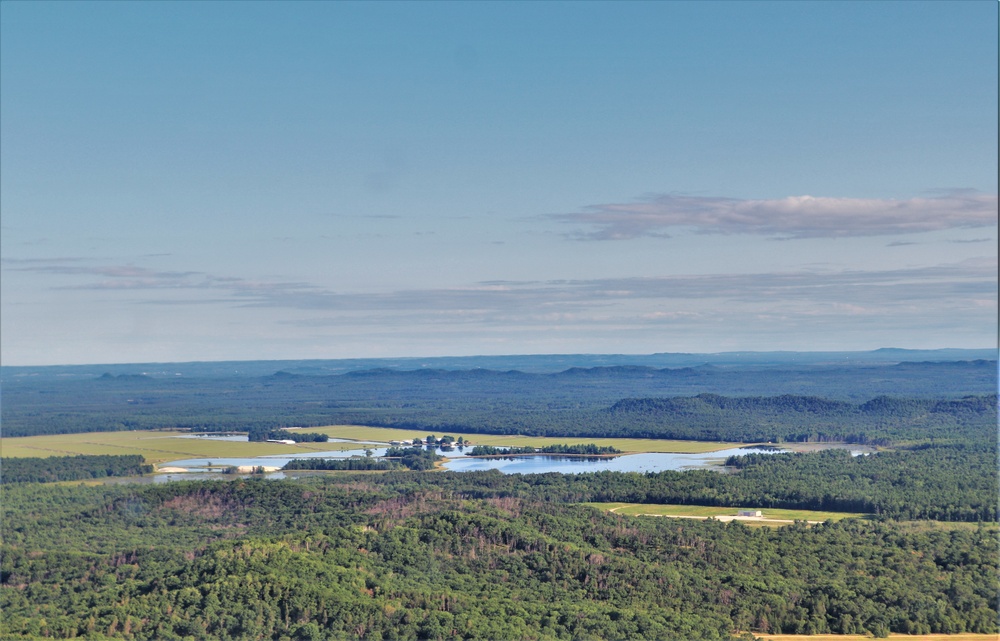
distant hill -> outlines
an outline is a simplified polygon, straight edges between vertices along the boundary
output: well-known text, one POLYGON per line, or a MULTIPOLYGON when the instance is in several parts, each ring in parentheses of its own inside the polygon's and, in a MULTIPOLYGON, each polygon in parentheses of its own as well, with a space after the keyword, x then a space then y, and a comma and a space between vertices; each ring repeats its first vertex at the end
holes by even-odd
MULTIPOLYGON (((438 430, 536 434, 602 433, 620 435, 630 432, 676 438, 691 438, 691 429, 677 430, 662 419, 671 408, 658 406, 658 399, 624 412, 606 412, 607 408, 624 399, 656 399, 699 396, 695 438, 720 439, 713 427, 718 412, 768 414, 767 403, 777 403, 781 416, 827 415, 842 402, 866 403, 882 397, 951 401, 997 393, 997 361, 882 361, 856 361, 724 364, 670 367, 629 364, 566 368, 556 372, 535 372, 513 369, 379 368, 315 374, 283 367, 258 375, 156 376, 152 368, 116 372, 105 366, 91 367, 92 376, 14 375, 5 377, 0 415, 4 436, 175 427, 203 430, 250 430, 351 423, 438 430), (751 408, 743 401, 710 399, 721 397, 774 397, 751 408)), ((762 432, 741 421, 739 435, 781 435, 787 432, 762 432)), ((273 368, 277 362, 259 362, 257 368, 273 368)), ((828 420, 823 433, 834 432, 828 420)), ((939 429, 951 429, 938 421, 939 429)))
POLYGON ((333 375, 362 370, 470 370, 483 369, 501 371, 515 370, 528 373, 556 373, 576 368, 639 367, 658 369, 712 366, 725 367, 740 367, 744 366, 775 367, 825 365, 883 365, 908 362, 997 361, 997 349, 956 349, 918 350, 883 348, 874 351, 854 352, 729 352, 708 354, 686 353, 659 353, 647 355, 603 354, 471 356, 413 358, 282 360, 73 365, 61 366, 0 366, 0 382, 16 379, 70 379, 95 378, 106 373, 113 376, 138 375, 160 378, 190 377, 195 378, 233 378, 269 376, 278 372, 312 376, 333 375))

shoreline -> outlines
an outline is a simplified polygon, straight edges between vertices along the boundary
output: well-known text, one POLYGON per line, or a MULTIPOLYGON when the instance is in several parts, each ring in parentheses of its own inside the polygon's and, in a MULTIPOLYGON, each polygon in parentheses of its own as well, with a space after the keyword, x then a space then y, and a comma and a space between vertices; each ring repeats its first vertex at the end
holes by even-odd
POLYGON ((544 456, 568 457, 579 458, 614 458, 625 455, 643 453, 641 452, 622 452, 610 454, 574 454, 543 452, 535 452, 533 453, 501 454, 479 455, 467 455, 460 458, 477 459, 508 458, 519 457, 544 456))

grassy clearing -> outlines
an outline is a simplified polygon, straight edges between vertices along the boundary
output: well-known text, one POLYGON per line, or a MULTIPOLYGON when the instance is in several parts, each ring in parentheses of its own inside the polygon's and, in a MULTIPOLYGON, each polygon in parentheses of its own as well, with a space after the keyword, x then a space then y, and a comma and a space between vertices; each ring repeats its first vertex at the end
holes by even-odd
POLYGON ((742 443, 689 441, 650 439, 577 437, 544 437, 495 435, 448 431, 433 432, 404 429, 341 425, 315 428, 308 428, 308 431, 327 434, 331 437, 361 440, 372 440, 386 442, 392 440, 408 440, 416 437, 424 438, 431 433, 437 437, 448 435, 456 438, 460 436, 476 445, 489 445, 501 447, 520 446, 528 446, 541 447, 546 445, 565 444, 569 445, 594 443, 599 446, 611 446, 628 453, 652 452, 673 453, 703 453, 744 446, 742 443))
MULTIPOLYGON (((247 458, 270 454, 282 454, 309 451, 340 451, 365 447, 366 443, 387 443, 392 440, 406 440, 426 437, 430 432, 347 425, 304 428, 304 431, 322 433, 334 438, 351 439, 357 443, 304 443, 293 445, 235 442, 179 437, 189 433, 178 431, 131 431, 49 435, 0 439, 0 457, 36 457, 109 454, 141 454, 149 462, 156 464, 190 458, 247 458)), ((476 444, 505 447, 595 443, 599 446, 612 446, 624 452, 702 453, 742 446, 738 443, 707 442, 617 438, 504 436, 457 432, 446 432, 455 438, 460 436, 476 444)), ((435 437, 445 436, 445 432, 437 432, 435 437)))
MULTIPOLYGON (((975 530, 981 527, 979 523, 965 522, 921 521, 899 521, 896 526, 906 531, 921 533, 931 531, 938 531, 975 530)), ((995 533, 1000 533, 1000 523, 994 522, 986 522, 981 525, 995 533)))
MULTIPOLYGON (((757 638, 768 641, 870 641, 873 637, 869 635, 851 635, 829 634, 808 635, 762 634, 757 638)), ((912 641, 977 641, 996 640, 998 635, 990 634, 974 634, 970 633, 952 634, 933 634, 911 635, 894 633, 889 635, 888 639, 904 639, 912 641)))
POLYGON ((47 457, 52 456, 112 454, 140 454, 149 462, 156 464, 190 458, 247 458, 271 454, 280 454, 300 452, 304 450, 325 451, 356 449, 362 445, 351 443, 306 443, 295 445, 263 443, 234 442, 192 438, 178 438, 186 433, 175 431, 125 431, 54 435, 0 439, 0 457, 47 457))
MULTIPOLYGON (((686 518, 701 518, 734 516, 739 509, 753 509, 749 508, 679 505, 637 504, 609 502, 605 503, 584 503, 590 506, 624 515, 636 516, 653 515, 686 518)), ((785 521, 803 520, 812 521, 840 520, 846 518, 869 518, 869 514, 802 510, 762 509, 764 521, 743 521, 749 525, 783 525, 785 521)), ((1000 534, 1000 522, 983 523, 932 521, 901 521, 893 522, 895 527, 907 532, 972 530, 982 527, 1000 534)), ((943 635, 953 641, 956 637, 952 635, 943 635)), ((838 639, 850 638, 837 634, 838 639)), ((799 638, 790 634, 787 638, 799 638)), ((809 637, 816 640, 821 637, 809 637)))
MULTIPOLYGON (((690 505, 634 504, 619 503, 586 503, 588 505, 623 515, 638 516, 667 516, 683 518, 717 518, 734 517, 739 509, 753 509, 751 508, 694 506, 690 505)), ((863 518, 869 515, 861 513, 829 512, 820 511, 777 509, 762 509, 764 519, 756 521, 743 521, 749 524, 756 523, 763 524, 788 522, 798 520, 822 522, 828 520, 840 520, 846 518, 863 518)))

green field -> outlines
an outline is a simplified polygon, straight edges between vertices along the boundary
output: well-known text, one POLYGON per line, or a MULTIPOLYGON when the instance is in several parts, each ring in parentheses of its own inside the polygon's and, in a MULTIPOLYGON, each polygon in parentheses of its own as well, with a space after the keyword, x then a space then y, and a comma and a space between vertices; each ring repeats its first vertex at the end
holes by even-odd
MULTIPOLYGON (((429 432, 349 425, 304 428, 304 431, 322 433, 334 438, 349 439, 356 442, 303 443, 294 445, 236 442, 191 438, 178 438, 188 433, 177 431, 135 431, 101 432, 23 437, 0 439, 0 457, 35 457, 110 454, 141 454, 150 463, 159 464, 190 458, 246 458, 264 455, 300 452, 304 450, 325 451, 357 449, 368 443, 387 443, 392 440, 404 440, 427 437, 429 432)), ((460 436, 474 444, 500 446, 542 446, 556 444, 583 444, 594 443, 600 446, 612 446, 624 452, 702 453, 742 446, 738 443, 707 442, 617 438, 504 436, 455 432, 438 432, 435 436, 451 435, 456 438, 460 436)))
MULTIPOLYGON (((952 634, 922 634, 918 636, 893 633, 888 635, 888 639, 919 641, 992 641, 997 640, 997 635, 991 634, 960 633, 952 634)), ((764 641, 868 641, 872 639, 872 635, 850 635, 830 634, 808 635, 761 634, 758 638, 764 641)))
POLYGON ((460 436, 476 445, 488 445, 501 447, 520 446, 542 447, 546 445, 563 444, 586 444, 593 443, 599 446, 611 446, 628 453, 703 453, 744 446, 742 443, 620 438, 568 437, 545 437, 496 435, 449 431, 438 432, 359 426, 330 426, 309 429, 307 431, 327 434, 331 437, 358 440, 369 440, 386 442, 390 440, 408 440, 416 437, 423 438, 430 434, 439 437, 449 435, 456 438, 460 436))
POLYGON ((950 531, 961 530, 974 530, 983 527, 996 533, 1000 534, 1000 523, 994 522, 965 522, 957 521, 951 522, 926 520, 928 521, 900 521, 896 522, 896 526, 902 531, 909 533, 921 533, 925 532, 946 530, 950 531))
POLYGON ((763 520, 746 520, 751 524, 782 524, 798 520, 814 522, 822 522, 828 520, 840 520, 846 518, 864 518, 869 515, 861 513, 833 512, 801 510, 695 506, 689 505, 638 504, 620 503, 585 503, 587 505, 619 514, 633 516, 662 516, 682 518, 717 518, 725 520, 730 517, 735 517, 739 509, 762 509, 763 520))
POLYGON ((122 431, 38 436, 0 439, 0 457, 46 457, 51 456, 117 454, 138 454, 144 456, 148 462, 156 464, 190 458, 245 458, 271 454, 280 454, 298 452, 305 450, 319 451, 356 449, 364 444, 348 443, 305 443, 294 445, 262 443, 234 442, 193 438, 180 438, 186 432, 170 431, 122 431))

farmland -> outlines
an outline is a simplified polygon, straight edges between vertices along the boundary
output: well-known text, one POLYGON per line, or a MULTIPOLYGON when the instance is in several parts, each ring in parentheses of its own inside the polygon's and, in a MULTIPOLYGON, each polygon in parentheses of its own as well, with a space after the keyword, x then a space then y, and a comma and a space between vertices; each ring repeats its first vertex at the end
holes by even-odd
POLYGON ((177 431, 131 431, 127 432, 104 432, 50 435, 0 439, 0 453, 4 458, 113 454, 138 454, 144 456, 147 462, 157 464, 186 458, 233 457, 245 458, 273 454, 285 454, 309 449, 319 451, 355 449, 360 445, 355 443, 306 443, 294 445, 275 443, 262 443, 236 442, 194 438, 180 438, 188 433, 177 431))
MULTIPOLYGON (((8 438, 0 440, 0 453, 4 457, 34 457, 109 454, 141 454, 150 463, 159 464, 187 458, 246 458, 272 454, 300 453, 304 450, 321 451, 342 451, 392 441, 426 437, 428 433, 408 430, 348 425, 316 427, 308 430, 351 442, 301 443, 294 445, 224 441, 198 438, 181 438, 191 433, 176 430, 162 431, 99 432, 8 438)), ((656 439, 544 437, 485 435, 469 433, 448 432, 451 436, 462 437, 479 445, 540 447, 555 444, 595 443, 600 446, 610 445, 626 452, 656 452, 701 453, 741 446, 731 443, 661 440, 656 439)))
MULTIPOLYGON (((435 436, 450 435, 478 445, 489 445, 499 447, 512 447, 525 446, 540 447, 559 444, 582 444, 593 443, 601 447, 608 446, 614 447, 625 453, 661 452, 666 453, 701 453, 722 450, 742 446, 742 443, 693 441, 660 439, 572 437, 544 437, 517 435, 499 435, 452 431, 438 431, 435 436)), ((390 440, 403 440, 426 436, 431 432, 408 429, 399 429, 350 425, 309 428, 309 431, 323 433, 333 438, 386 442, 390 440)))

